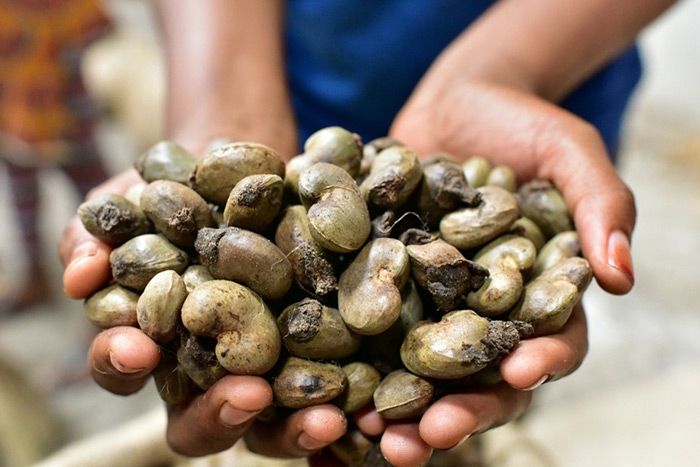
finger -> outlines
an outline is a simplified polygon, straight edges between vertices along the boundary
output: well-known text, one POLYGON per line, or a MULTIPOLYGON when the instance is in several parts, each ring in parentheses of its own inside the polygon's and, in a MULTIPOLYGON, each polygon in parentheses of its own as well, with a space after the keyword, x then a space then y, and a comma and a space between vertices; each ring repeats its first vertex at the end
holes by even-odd
POLYGON ((429 460, 432 454, 432 448, 421 438, 418 423, 412 422, 397 422, 388 425, 380 441, 380 446, 382 453, 388 462, 397 467, 422 465, 429 460))
POLYGON ((226 376, 220 380, 204 394, 181 406, 170 407, 167 434, 168 443, 174 451, 187 456, 199 456, 220 452, 232 446, 252 424, 256 416, 272 402, 272 390, 265 380, 256 376, 226 376))
POLYGON ((500 367, 501 374, 504 380, 513 387, 522 390, 532 390, 547 381, 554 381, 572 373, 580 366, 587 352, 588 346, 586 317, 582 306, 578 305, 574 309, 571 316, 563 328, 556 334, 523 340, 514 351, 503 360, 500 367))
MULTIPOLYGON (((100 289, 111 277, 111 271, 109 265, 109 255, 112 249, 109 245, 96 239, 83 226, 76 214, 68 223, 63 233, 59 246, 59 255, 62 262, 65 266, 63 281, 64 290, 67 296, 74 299, 85 298, 100 289)), ((114 177, 90 191, 87 199, 106 193, 124 194, 128 188, 143 181, 136 170, 132 168, 114 177)))
POLYGON ((330 405, 319 405, 298 410, 284 420, 274 423, 255 423, 245 436, 246 444, 251 451, 271 457, 287 458, 292 457, 307 457, 339 439, 347 431, 347 421, 343 413, 338 407, 330 405))
POLYGON ((127 327, 116 327, 104 331, 97 335, 93 341, 89 350, 89 366, 92 376, 98 384, 113 393, 123 395, 135 393, 143 387, 148 380, 151 372, 158 364, 160 360, 160 353, 157 345, 137 328, 127 327))
POLYGON ((352 415, 360 431, 366 436, 373 437, 381 435, 385 430, 387 424, 385 419, 376 411, 373 404, 367 404, 352 415))
POLYGON ((636 208, 633 194, 617 173, 608 156, 602 140, 594 128, 572 116, 567 116, 568 128, 565 136, 543 128, 540 138, 547 140, 541 143, 544 147, 538 156, 541 160, 539 176, 550 179, 561 191, 572 214, 576 228, 580 235, 583 254, 590 262, 597 281, 604 290, 616 294, 625 294, 633 287, 634 277, 630 247, 630 240, 636 220, 636 208))
POLYGON ((442 450, 450 449, 463 441, 470 436, 501 425, 520 416, 528 406, 531 400, 531 392, 519 391, 502 382, 492 387, 474 390, 445 396, 435 402, 425 413, 421 419, 419 429, 421 438, 431 447, 442 450))
POLYGON ((109 261, 109 256, 112 250, 110 246, 98 240, 87 232, 77 216, 74 216, 65 229, 59 250, 61 258, 65 265, 63 280, 64 291, 67 296, 74 299, 86 298, 104 286, 110 280, 111 272, 109 261))

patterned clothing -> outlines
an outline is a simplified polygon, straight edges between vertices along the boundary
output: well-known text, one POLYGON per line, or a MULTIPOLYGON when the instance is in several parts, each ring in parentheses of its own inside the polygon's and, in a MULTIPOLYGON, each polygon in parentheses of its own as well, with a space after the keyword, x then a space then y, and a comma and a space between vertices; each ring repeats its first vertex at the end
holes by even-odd
POLYGON ((86 47, 110 28, 110 22, 102 10, 99 0, 0 0, 0 156, 20 165, 36 165, 42 162, 63 163, 70 159, 74 144, 85 144, 91 140, 97 113, 83 86, 80 74, 80 56, 86 47))

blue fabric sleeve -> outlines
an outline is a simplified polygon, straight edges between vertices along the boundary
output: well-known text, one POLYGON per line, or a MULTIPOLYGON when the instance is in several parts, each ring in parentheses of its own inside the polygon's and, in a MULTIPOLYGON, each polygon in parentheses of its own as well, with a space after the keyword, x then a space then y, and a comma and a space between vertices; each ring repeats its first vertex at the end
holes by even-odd
MULTIPOLYGON (((360 134, 365 141, 386 135, 393 119, 436 56, 494 2, 490 0, 290 0, 288 4, 286 42, 289 79, 302 142, 314 131, 327 126, 339 125, 360 134)), ((562 106, 586 119, 598 128, 612 154, 617 149, 620 127, 627 103, 639 79, 641 68, 638 51, 634 48, 613 62, 568 97, 562 106)))

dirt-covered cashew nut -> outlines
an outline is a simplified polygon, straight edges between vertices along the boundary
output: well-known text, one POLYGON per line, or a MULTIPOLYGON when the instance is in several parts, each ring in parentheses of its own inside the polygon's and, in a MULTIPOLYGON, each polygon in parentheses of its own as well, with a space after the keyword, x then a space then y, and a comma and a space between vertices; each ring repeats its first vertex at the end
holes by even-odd
POLYGON ((416 198, 415 209, 430 229, 438 228, 440 219, 446 214, 453 211, 462 206, 477 206, 481 200, 481 193, 469 185, 459 164, 445 157, 434 156, 433 158, 421 164, 423 173, 422 179, 416 191, 416 198))
POLYGON ((536 259, 537 251, 531 241, 524 237, 513 235, 502 235, 485 246, 475 255, 474 261, 488 269, 489 275, 481 287, 467 296, 467 306, 483 316, 490 317, 495 317, 507 312, 518 302, 523 290, 523 276, 522 271, 532 267, 536 259))
POLYGON ((557 234, 547 241, 539 251, 535 264, 530 275, 530 279, 533 279, 563 259, 581 255, 581 247, 578 233, 575 231, 567 231, 557 234))
POLYGON ((223 214, 224 223, 229 226, 234 226, 260 233, 266 230, 274 221, 282 206, 284 187, 284 180, 276 174, 256 174, 245 177, 234 186, 227 200, 223 214))
POLYGON ((180 310, 188 292, 184 281, 181 276, 174 271, 166 270, 155 275, 146 286, 137 303, 137 317, 139 326, 143 332, 157 342, 165 343, 170 341, 177 336, 176 328, 180 321, 180 310))
POLYGON ((224 206, 234 186, 242 179, 247 176, 257 174, 275 174, 284 179, 285 173, 285 163, 281 156, 271 148, 262 144, 249 142, 235 142, 218 147, 211 151, 199 160, 190 179, 190 186, 202 196, 207 201, 220 206, 224 206))
POLYGON ((299 197, 306 208, 310 232, 319 245, 329 250, 340 253, 348 253, 359 249, 364 245, 371 232, 371 221, 368 209, 357 184, 348 172, 337 166, 322 161, 313 165, 301 173, 299 180, 299 197))
POLYGON ((444 315, 439 322, 420 321, 408 334, 401 347, 401 357, 406 369, 419 376, 440 379, 452 379, 461 378, 477 372, 493 362, 498 361, 514 349, 520 341, 519 331, 514 323, 506 321, 493 321, 481 316, 471 310, 456 310, 444 315))
POLYGON ((83 202, 77 209, 77 214, 86 230, 95 237, 104 242, 113 245, 119 245, 136 236, 152 232, 153 226, 144 212, 137 204, 118 194, 104 194, 83 202))
POLYGON ((338 280, 337 266, 339 262, 337 256, 317 243, 311 233, 305 207, 301 205, 293 205, 286 208, 277 226, 275 233, 275 243, 286 256, 292 266, 297 284, 304 290, 316 296, 324 296, 337 290, 338 280))
POLYGON ((338 291, 338 307, 343 319, 350 329, 362 335, 376 335, 390 328, 400 316, 402 305, 401 291, 408 280, 410 272, 410 263, 406 248, 401 241, 391 238, 379 238, 369 241, 340 276, 338 291))
POLYGON ((216 341, 212 338, 196 336, 188 331, 182 326, 178 326, 179 336, 180 342, 176 352, 177 360, 179 369, 183 370, 187 375, 201 390, 206 391, 214 385, 219 380, 230 373, 219 363, 215 350, 216 341))
POLYGON ((190 292, 182 306, 181 316, 183 325, 194 335, 215 338, 217 342, 215 349, 217 358, 223 367, 233 374, 244 375, 261 375, 271 370, 277 361, 281 351, 281 339, 275 317, 261 297, 252 290, 235 282, 224 280, 214 280, 203 283, 190 292))
POLYGON ((465 207, 447 214, 441 220, 439 229, 443 239, 459 249, 464 250, 481 246, 508 230, 519 216, 519 211, 517 199, 514 194, 502 188, 494 186, 484 186, 477 189, 482 195, 481 203, 475 207, 465 207))
POLYGON ((574 230, 573 223, 565 201, 560 191, 549 181, 540 179, 536 179, 525 183, 518 188, 517 195, 519 204, 522 215, 527 217, 537 224, 548 239, 560 232, 574 230))
POLYGON ((420 182, 422 177, 422 169, 415 152, 403 146, 392 146, 380 152, 374 159, 367 176, 360 185, 360 190, 368 205, 381 209, 394 210, 403 205, 409 198, 420 182))
POLYGON ((428 293, 440 313, 445 313, 457 309, 463 306, 469 293, 480 288, 489 274, 487 269, 466 258, 457 248, 441 239, 432 237, 426 232, 418 231, 416 235, 407 235, 403 237, 407 244, 406 249, 410 259, 412 274, 417 284, 428 293))
POLYGON ((323 162, 335 165, 345 170, 354 178, 359 175, 361 161, 363 156, 363 146, 360 136, 336 125, 318 130, 308 137, 304 144, 304 152, 293 158, 287 163, 285 181, 285 186, 293 193, 298 193, 299 178, 302 172, 316 163, 323 162))
POLYGON ((403 369, 393 371, 385 376, 373 394, 373 399, 376 411, 386 419, 397 420, 417 417, 423 414, 432 401, 435 394, 435 389, 432 383, 403 369))
POLYGON ((362 337, 348 329, 341 316, 338 309, 327 306, 314 299, 306 298, 285 308, 278 318, 277 321, 284 344, 291 354, 298 357, 322 360, 331 360, 344 358, 353 354, 359 349, 362 337))
POLYGON ((198 230, 205 227, 212 227, 214 223, 210 206, 198 193, 189 187, 176 182, 164 180, 158 180, 148 184, 142 192, 140 200, 140 207, 155 227, 156 231, 160 233, 176 246, 184 248, 191 248, 196 238, 198 230))
POLYGON ((369 172, 370 169, 375 157, 382 151, 393 146, 406 146, 402 142, 392 137, 386 136, 376 138, 364 144, 362 158, 360 166, 360 172, 358 176, 359 179, 364 179, 369 172))
POLYGON ((562 260, 542 273, 532 281, 526 285, 521 301, 509 315, 510 320, 525 321, 533 326, 535 336, 540 336, 555 333, 566 323, 575 305, 580 301, 592 278, 592 268, 586 259, 579 257, 571 257, 562 260))
POLYGON ((142 153, 135 161, 134 166, 137 171, 146 182, 151 182, 157 180, 168 180, 187 185, 190 177, 198 161, 197 157, 176 143, 171 141, 160 141, 155 144, 142 153))
POLYGON ((206 228, 199 230, 195 244, 195 248, 203 265, 207 266, 214 277, 218 279, 224 279, 242 283, 264 298, 269 299, 281 298, 291 287, 293 280, 293 274, 292 267, 285 255, 276 245, 265 237, 254 232, 234 227, 219 228, 206 228))

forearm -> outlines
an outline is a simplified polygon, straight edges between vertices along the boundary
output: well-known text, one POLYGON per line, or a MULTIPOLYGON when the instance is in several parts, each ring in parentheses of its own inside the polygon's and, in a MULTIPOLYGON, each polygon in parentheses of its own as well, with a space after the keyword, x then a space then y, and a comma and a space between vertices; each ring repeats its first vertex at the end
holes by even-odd
POLYGON ((631 45, 640 31, 673 4, 674 0, 501 0, 458 38, 437 60, 427 76, 443 79, 478 80, 504 85, 531 92, 553 102, 558 102, 615 56, 631 45))
POLYGON ((168 136, 186 145, 201 146, 203 137, 210 139, 224 137, 239 140, 254 141, 270 145, 287 158, 295 155, 297 149, 296 132, 286 80, 283 40, 284 16, 284 2, 280 0, 253 1, 241 0, 156 0, 156 10, 161 27, 167 66, 166 128, 168 136))

